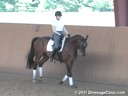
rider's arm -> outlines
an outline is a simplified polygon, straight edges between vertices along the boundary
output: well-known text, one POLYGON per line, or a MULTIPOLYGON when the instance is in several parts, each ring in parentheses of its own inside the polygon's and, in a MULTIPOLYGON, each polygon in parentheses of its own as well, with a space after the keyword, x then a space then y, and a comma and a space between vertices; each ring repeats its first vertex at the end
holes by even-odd
POLYGON ((64 26, 63 28, 64 32, 67 34, 69 34, 66 28, 64 26))
POLYGON ((66 36, 69 37, 70 37, 70 35, 65 27, 63 27, 63 31, 64 31, 66 36))
POLYGON ((62 35, 60 33, 56 31, 56 27, 54 26, 52 26, 53 33, 55 33, 59 35, 62 35))

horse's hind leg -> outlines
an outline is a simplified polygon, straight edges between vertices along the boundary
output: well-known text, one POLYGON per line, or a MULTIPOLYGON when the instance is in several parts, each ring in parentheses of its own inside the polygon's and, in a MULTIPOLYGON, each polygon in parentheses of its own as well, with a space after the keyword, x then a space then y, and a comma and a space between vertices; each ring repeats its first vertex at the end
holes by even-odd
POLYGON ((35 61, 33 65, 33 82, 36 82, 36 78, 37 72, 36 73, 38 62, 39 64, 39 57, 38 59, 35 55, 35 61))
POLYGON ((43 58, 40 60, 39 65, 39 76, 40 76, 39 80, 42 80, 43 74, 43 67, 42 69, 43 64, 50 58, 46 55, 43 55, 43 58))
POLYGON ((36 82, 36 74, 37 64, 34 63, 33 68, 33 82, 36 82))

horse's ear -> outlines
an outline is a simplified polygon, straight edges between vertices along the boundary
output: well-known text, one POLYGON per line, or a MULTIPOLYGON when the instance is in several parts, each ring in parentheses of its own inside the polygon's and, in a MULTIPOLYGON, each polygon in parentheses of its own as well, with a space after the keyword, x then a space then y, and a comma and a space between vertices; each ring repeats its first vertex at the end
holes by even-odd
POLYGON ((88 39, 88 35, 84 38, 87 40, 88 39))

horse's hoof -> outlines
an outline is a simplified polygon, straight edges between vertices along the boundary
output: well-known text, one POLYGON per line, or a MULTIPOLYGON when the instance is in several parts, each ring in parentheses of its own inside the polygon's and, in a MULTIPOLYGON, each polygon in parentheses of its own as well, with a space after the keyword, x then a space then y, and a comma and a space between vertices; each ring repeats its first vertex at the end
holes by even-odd
POLYGON ((41 76, 38 80, 40 83, 42 81, 42 77, 41 76))
POLYGON ((56 63, 55 59, 54 61, 53 59, 53 63, 56 63))
POLYGON ((77 86, 75 85, 71 85, 72 90, 73 89, 77 89, 77 86))
POLYGON ((34 80, 31 82, 36 83, 36 80, 34 80))
POLYGON ((63 81, 61 81, 57 84, 62 85, 63 83, 63 81))
POLYGON ((53 61, 53 59, 51 57, 50 60, 51 64, 53 61))

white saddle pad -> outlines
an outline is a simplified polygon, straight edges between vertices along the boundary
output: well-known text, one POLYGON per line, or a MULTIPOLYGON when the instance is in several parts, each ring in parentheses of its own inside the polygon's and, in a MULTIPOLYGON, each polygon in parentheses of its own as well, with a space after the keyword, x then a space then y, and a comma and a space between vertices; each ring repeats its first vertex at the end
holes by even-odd
MULTIPOLYGON (((47 47, 47 51, 51 51, 49 52, 53 51, 53 47, 52 47, 54 43, 54 42, 51 38, 48 42, 47 47)), ((61 52, 62 52, 66 38, 65 36, 62 41, 62 45, 60 50, 58 51, 61 52)))

